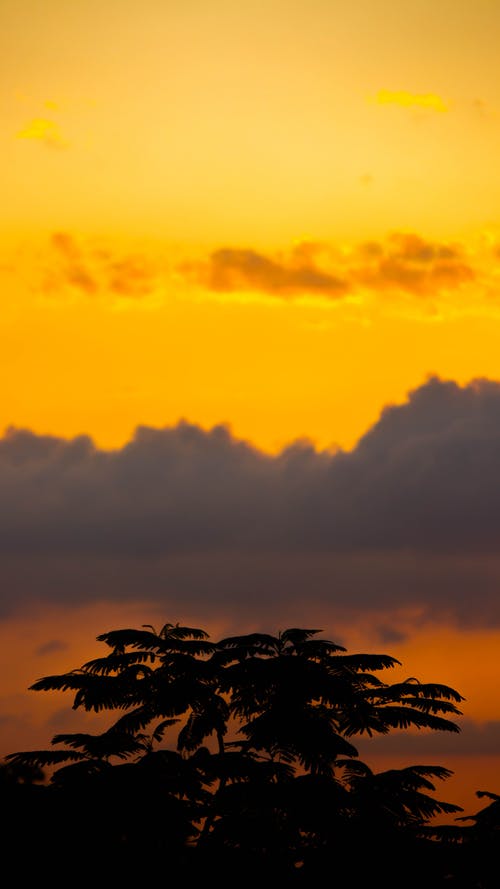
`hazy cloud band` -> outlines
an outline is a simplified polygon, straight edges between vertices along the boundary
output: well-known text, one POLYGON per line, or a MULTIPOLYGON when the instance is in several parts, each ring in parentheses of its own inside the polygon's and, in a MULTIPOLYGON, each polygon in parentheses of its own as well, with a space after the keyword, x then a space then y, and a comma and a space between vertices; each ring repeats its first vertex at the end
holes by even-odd
POLYGON ((416 605, 466 621, 500 620, 497 590, 500 579, 500 383, 479 379, 464 387, 434 377, 410 394, 407 403, 385 408, 378 421, 350 452, 318 452, 310 443, 297 441, 274 457, 234 438, 224 425, 208 431, 184 422, 162 429, 139 427, 131 441, 116 451, 101 451, 85 436, 70 441, 10 428, 0 442, 0 549, 4 578, 2 600, 8 610, 35 596, 67 602, 139 596, 168 597, 243 608, 298 603, 306 593, 312 603, 336 605, 344 611, 379 608, 388 611, 416 605))

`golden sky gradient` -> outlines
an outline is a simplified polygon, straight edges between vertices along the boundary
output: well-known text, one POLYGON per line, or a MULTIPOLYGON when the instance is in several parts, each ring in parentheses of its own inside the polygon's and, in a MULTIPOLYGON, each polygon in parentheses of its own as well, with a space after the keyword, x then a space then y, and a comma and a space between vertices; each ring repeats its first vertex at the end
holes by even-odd
MULTIPOLYGON (((499 68, 500 4, 495 0, 307 0, 211 0, 114 0, 73 3, 62 0, 3 0, 0 16, 1 101, 0 136, 2 146, 0 239, 2 430, 14 427, 65 438, 86 434, 103 450, 123 447, 139 425, 164 428, 185 419, 208 430, 219 423, 264 452, 276 454, 295 439, 309 439, 318 450, 353 449, 387 404, 401 404, 432 375, 464 385, 477 378, 500 379, 500 72, 499 68)), ((498 632, 423 629, 387 649, 421 675, 452 684, 467 696, 467 715, 483 721, 500 719, 496 701, 498 632), (470 673, 463 672, 462 645, 469 647, 470 673)), ((32 639, 22 658, 31 668, 31 653, 42 644, 47 624, 14 616, 5 619, 9 638, 32 639)), ((5 688, 2 711, 27 715, 26 683, 39 677, 23 670, 5 688)), ((70 669, 86 658, 79 632, 66 628, 76 639, 58 670, 70 669)), ((100 611, 89 624, 93 634, 103 631, 100 611)))
POLYGON ((162 425, 184 417, 206 426, 226 421, 237 434, 273 451, 300 435, 320 445, 351 447, 387 402, 400 402, 432 372, 464 382, 476 376, 500 377, 495 348, 498 320, 500 88, 496 70, 500 10, 496 2, 378 2, 347 4, 295 0, 264 2, 121 2, 76 4, 9 0, 2 7, 2 217, 0 228, 4 345, 1 357, 4 386, 1 422, 66 435, 89 433, 104 447, 124 443, 138 423, 162 425), (219 288, 209 262, 221 249, 256 254, 297 279, 280 287, 243 269, 219 288), (313 270, 338 279, 338 289, 311 285, 313 270))

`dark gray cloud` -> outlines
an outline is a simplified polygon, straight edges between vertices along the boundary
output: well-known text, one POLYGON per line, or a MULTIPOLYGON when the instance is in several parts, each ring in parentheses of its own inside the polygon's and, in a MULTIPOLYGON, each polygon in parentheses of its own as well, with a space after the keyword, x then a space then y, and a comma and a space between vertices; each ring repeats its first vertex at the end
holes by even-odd
POLYGON ((69 647, 67 643, 61 640, 54 639, 49 641, 39 646, 36 650, 36 655, 41 657, 52 654, 56 652, 66 651, 69 647))
POLYGON ((397 755, 408 755, 414 758, 423 757, 428 762, 430 757, 459 756, 469 756, 475 758, 482 756, 498 756, 500 748, 500 721, 490 721, 478 723, 466 718, 458 717, 454 720, 460 729, 460 733, 425 731, 425 730, 393 732, 387 735, 358 739, 356 743, 362 757, 369 758, 370 754, 397 755))
POLYGON ((162 429, 139 427, 131 441, 116 451, 101 451, 84 435, 71 441, 10 428, 0 441, 0 538, 1 606, 4 612, 37 600, 77 604, 100 600, 148 599, 174 607, 234 610, 243 615, 276 610, 298 621, 306 606, 310 614, 329 608, 345 615, 377 611, 377 625, 399 632, 391 614, 419 606, 424 617, 446 616, 468 626, 500 624, 500 383, 479 379, 465 386, 433 377, 410 394, 405 404, 386 407, 379 419, 351 452, 317 452, 311 444, 297 441, 273 457, 234 437, 224 425, 207 431, 186 422, 162 429))

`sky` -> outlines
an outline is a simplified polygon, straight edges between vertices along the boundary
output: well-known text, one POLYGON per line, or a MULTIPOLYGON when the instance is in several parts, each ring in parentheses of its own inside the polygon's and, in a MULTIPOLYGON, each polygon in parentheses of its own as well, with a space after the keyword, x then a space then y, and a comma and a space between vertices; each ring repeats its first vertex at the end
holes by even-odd
POLYGON ((476 812, 475 790, 500 791, 500 554, 500 93, 498 0, 247 0, 182 0, 86 0, 3 0, 0 11, 1 194, 0 257, 2 402, 0 408, 0 754, 47 745, 55 732, 86 723, 68 701, 27 691, 38 677, 72 669, 101 652, 95 636, 109 629, 180 621, 219 634, 312 625, 350 649, 388 652, 402 662, 402 674, 449 684, 465 696, 460 735, 385 738, 366 749, 378 762, 445 764, 456 771, 439 796, 476 812))

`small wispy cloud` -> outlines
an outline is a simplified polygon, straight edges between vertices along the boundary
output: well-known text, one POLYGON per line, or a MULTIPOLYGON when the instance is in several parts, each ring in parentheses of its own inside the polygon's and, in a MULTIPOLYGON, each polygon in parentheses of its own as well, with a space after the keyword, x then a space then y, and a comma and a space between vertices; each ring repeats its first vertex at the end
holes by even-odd
POLYGON ((477 274, 466 257, 462 245, 427 241, 414 232, 393 232, 382 242, 369 242, 359 247, 357 260, 350 269, 351 281, 381 295, 394 291, 420 297, 437 297, 447 292, 453 291, 475 280, 477 274))
POLYGON ((39 646, 36 650, 36 656, 42 656, 67 650, 69 646, 66 642, 58 639, 53 639, 39 646))
POLYGON ((374 100, 377 105, 396 105, 405 108, 421 108, 427 110, 438 112, 446 112, 450 110, 449 106, 439 95, 432 93, 414 93, 403 90, 394 91, 383 89, 377 92, 374 100))
POLYGON ((151 258, 143 253, 117 254, 112 250, 101 246, 96 248, 80 242, 71 234, 65 230, 52 233, 46 268, 39 289, 45 296, 50 297, 72 294, 77 297, 105 297, 124 307, 124 303, 148 304, 156 299, 161 280, 156 268, 151 258))
POLYGON ((68 147, 68 144, 61 134, 58 124, 51 120, 44 118, 36 118, 25 124, 27 125, 17 132, 17 138, 39 142, 48 147, 59 149, 68 147))

